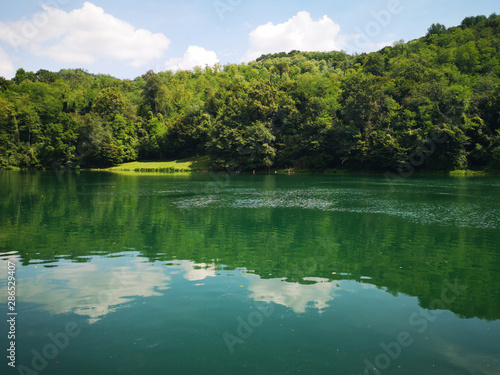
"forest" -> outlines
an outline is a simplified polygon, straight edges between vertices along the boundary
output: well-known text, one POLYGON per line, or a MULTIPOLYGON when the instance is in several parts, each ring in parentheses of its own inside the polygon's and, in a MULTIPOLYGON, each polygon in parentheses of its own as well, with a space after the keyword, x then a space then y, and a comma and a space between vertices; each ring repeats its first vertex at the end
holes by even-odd
POLYGON ((410 162, 423 171, 436 171, 500 169, 500 15, 467 17, 455 28, 433 23, 424 37, 408 42, 400 41, 375 53, 350 55, 343 52, 292 52, 265 55, 250 63, 198 67, 190 71, 147 72, 133 80, 118 79, 108 75, 93 74, 81 69, 29 72, 20 68, 12 80, 0 77, 0 169, 35 168, 104 168, 130 161, 151 161, 189 158, 207 160, 212 169, 237 171, 293 168, 314 170, 337 169, 356 171, 398 171, 410 162))

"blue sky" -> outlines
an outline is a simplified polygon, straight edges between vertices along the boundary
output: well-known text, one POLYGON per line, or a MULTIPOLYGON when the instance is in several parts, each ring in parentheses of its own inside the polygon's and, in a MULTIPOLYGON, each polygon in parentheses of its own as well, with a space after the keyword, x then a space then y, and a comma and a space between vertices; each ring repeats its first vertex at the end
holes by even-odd
POLYGON ((442 23, 448 27, 458 25, 465 16, 499 14, 497 3, 490 0, 357 0, 346 1, 330 0, 186 0, 182 1, 142 0, 88 0, 24 0, 16 2, 4 2, 0 16, 0 75, 10 79, 18 68, 37 72, 40 68, 55 71, 65 68, 84 68, 93 73, 105 73, 121 78, 134 78, 151 69, 156 71, 186 69, 206 65, 249 62, 262 54, 292 50, 313 51, 346 50, 349 54, 375 51, 398 40, 408 41, 423 36, 431 23, 442 23))

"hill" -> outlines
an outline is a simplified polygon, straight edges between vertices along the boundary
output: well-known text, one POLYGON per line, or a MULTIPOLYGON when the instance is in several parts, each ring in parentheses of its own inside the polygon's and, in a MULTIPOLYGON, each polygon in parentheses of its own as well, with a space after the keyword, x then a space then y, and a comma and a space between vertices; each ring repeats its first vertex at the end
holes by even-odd
POLYGON ((30 168, 107 167, 130 161, 175 159, 206 155, 214 169, 245 170, 274 168, 340 168, 353 170, 398 171, 403 174, 415 169, 440 170, 500 168, 500 15, 468 17, 459 26, 448 28, 439 24, 432 25, 424 37, 405 43, 401 41, 374 53, 351 55, 341 52, 290 52, 263 56, 248 64, 217 66, 177 72, 148 72, 134 80, 121 80, 105 75, 94 75, 82 70, 63 70, 57 73, 41 70, 35 73, 20 69, 12 80, 0 79, 0 168, 26 167, 30 168))

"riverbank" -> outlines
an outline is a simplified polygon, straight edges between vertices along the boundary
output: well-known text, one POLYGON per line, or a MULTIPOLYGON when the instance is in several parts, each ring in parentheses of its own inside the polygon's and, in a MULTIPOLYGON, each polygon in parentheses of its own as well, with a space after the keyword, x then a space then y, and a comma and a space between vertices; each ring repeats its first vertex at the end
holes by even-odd
MULTIPOLYGON (((183 174, 207 172, 213 171, 220 173, 228 172, 224 170, 219 171, 215 171, 210 168, 210 163, 208 159, 204 157, 199 159, 192 158, 169 161, 137 161, 120 164, 113 167, 105 168, 97 168, 81 169, 78 167, 74 170, 84 170, 98 172, 108 172, 134 174, 137 173, 146 173, 153 174, 158 173, 183 174)), ((379 174, 384 172, 378 171, 338 169, 296 169, 292 168, 282 169, 275 169, 271 168, 267 170, 244 171, 247 174, 284 174, 289 175, 298 174, 379 174)), ((462 176, 477 176, 500 175, 500 171, 489 168, 482 170, 466 170, 440 171, 418 170, 413 173, 416 175, 447 175, 459 177, 462 176)), ((25 168, 12 167, 0 169, 1 170, 11 170, 15 171, 26 170, 25 168)))
POLYGON ((209 171, 208 161, 201 159, 180 159, 182 160, 166 161, 138 162, 131 162, 120 164, 114 167, 98 169, 89 169, 92 171, 127 172, 148 173, 179 173, 200 172, 209 171))
MULTIPOLYGON (((178 173, 209 172, 211 169, 208 159, 202 158, 200 159, 185 159, 170 161, 136 162, 123 163, 114 167, 101 169, 91 169, 91 171, 98 171, 144 173, 178 173)), ((267 170, 246 171, 245 173, 264 174, 288 174, 286 175, 298 174, 380 174, 380 171, 361 171, 341 169, 295 169, 291 168, 285 169, 275 169, 271 168, 267 170)), ((484 170, 465 170, 443 171, 415 171, 415 175, 439 175, 462 176, 475 176, 498 175, 500 171, 488 169, 484 170)))

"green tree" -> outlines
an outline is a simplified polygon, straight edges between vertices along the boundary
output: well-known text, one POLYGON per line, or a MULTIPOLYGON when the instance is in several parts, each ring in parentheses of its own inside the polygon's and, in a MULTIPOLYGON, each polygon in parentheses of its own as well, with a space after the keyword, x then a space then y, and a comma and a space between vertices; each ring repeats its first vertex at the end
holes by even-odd
POLYGON ((94 111, 104 118, 112 120, 116 116, 124 113, 126 105, 122 95, 120 91, 116 88, 112 87, 109 87, 102 90, 94 101, 93 106, 94 111))
POLYGON ((432 24, 429 28, 427 32, 426 37, 428 37, 435 34, 435 35, 439 35, 444 33, 448 30, 447 29, 444 25, 437 23, 436 24, 432 24))

